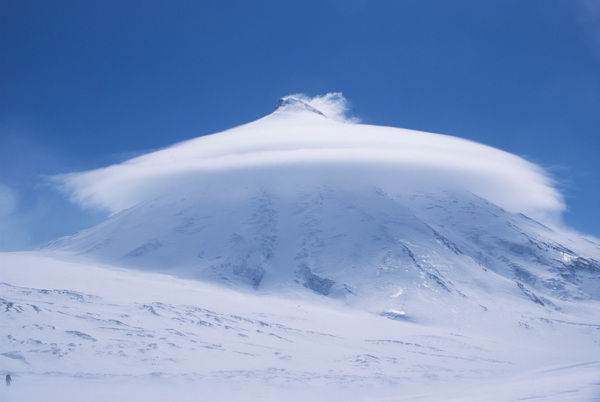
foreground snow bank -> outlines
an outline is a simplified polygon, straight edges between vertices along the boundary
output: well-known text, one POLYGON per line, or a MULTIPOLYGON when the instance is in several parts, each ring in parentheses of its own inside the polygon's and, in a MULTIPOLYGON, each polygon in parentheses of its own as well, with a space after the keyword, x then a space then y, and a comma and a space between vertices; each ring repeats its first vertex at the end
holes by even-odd
POLYGON ((283 386, 274 378, 263 380, 238 378, 229 380, 197 377, 187 378, 178 377, 166 378, 160 376, 91 378, 50 375, 32 375, 21 378, 13 387, 0 389, 1 401, 82 401, 92 402, 141 400, 148 401, 174 401, 189 402, 201 400, 220 401, 384 401, 448 401, 452 402, 509 401, 523 400, 545 402, 597 401, 600 396, 600 387, 597 374, 600 370, 600 362, 591 362, 586 364, 550 368, 499 379, 479 384, 469 385, 459 382, 452 387, 433 384, 427 392, 416 392, 406 386, 378 385, 365 383, 336 385, 328 384, 326 379, 309 383, 299 381, 283 386))
POLYGON ((200 282, 88 263, 41 253, 0 253, 0 289, 2 324, 0 338, 0 367, 3 374, 12 373, 12 387, 2 387, 0 398, 4 401, 41 400, 74 401, 185 400, 399 400, 576 400, 589 401, 600 396, 598 377, 599 325, 590 318, 600 316, 597 301, 565 303, 564 312, 535 310, 506 298, 488 306, 488 312, 471 310, 451 319, 416 323, 374 314, 310 292, 261 294, 237 292, 200 282))

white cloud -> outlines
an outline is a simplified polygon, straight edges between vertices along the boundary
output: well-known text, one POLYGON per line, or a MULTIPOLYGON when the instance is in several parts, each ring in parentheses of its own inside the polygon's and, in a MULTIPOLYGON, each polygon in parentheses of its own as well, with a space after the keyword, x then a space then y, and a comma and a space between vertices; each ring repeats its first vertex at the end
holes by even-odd
POLYGON ((18 192, 7 185, 0 183, 0 251, 6 251, 20 249, 29 242, 29 237, 27 232, 24 228, 24 222, 18 211, 19 196, 18 192))
POLYGON ((196 189, 214 197, 234 197, 237 190, 250 186, 265 186, 291 192, 315 182, 350 187, 367 185, 376 186, 395 193, 442 187, 466 189, 510 211, 521 212, 543 221, 556 220, 564 209, 563 199, 543 170, 519 157, 481 144, 449 136, 387 127, 345 123, 346 100, 338 93, 314 98, 299 97, 302 101, 319 110, 330 118, 305 110, 286 113, 275 113, 259 120, 221 133, 198 138, 132 159, 123 163, 96 170, 59 176, 53 179, 80 205, 108 210, 113 213, 163 195, 196 189))
POLYGON ((596 57, 600 57, 600 2, 597 0, 581 0, 575 4, 579 5, 581 11, 580 20, 585 28, 587 29, 590 36, 590 41, 592 49, 596 57))
POLYGON ((16 191, 12 189, 8 186, 4 184, 0 183, 0 218, 4 218, 7 217, 15 212, 17 205, 17 199, 18 199, 16 191))

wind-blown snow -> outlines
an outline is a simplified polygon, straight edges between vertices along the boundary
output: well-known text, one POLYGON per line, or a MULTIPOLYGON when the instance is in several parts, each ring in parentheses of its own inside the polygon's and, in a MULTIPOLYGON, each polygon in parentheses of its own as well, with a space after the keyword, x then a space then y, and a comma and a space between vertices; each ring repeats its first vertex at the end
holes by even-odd
POLYGON ((402 129, 351 123, 345 116, 346 102, 341 94, 329 94, 321 97, 310 98, 296 95, 284 98, 298 100, 311 108, 281 108, 265 118, 219 133, 194 139, 105 168, 55 177, 55 181, 69 194, 72 200, 85 207, 101 208, 114 213, 148 200, 192 186, 220 193, 227 198, 235 196, 236 188, 246 185, 249 176, 256 185, 270 185, 291 191, 308 183, 322 182, 351 187, 364 183, 376 185, 387 191, 407 193, 417 188, 463 188, 510 211, 519 212, 547 222, 556 222, 564 208, 562 196, 553 186, 552 181, 541 168, 515 155, 477 143, 449 136, 402 129), (309 109, 313 108, 322 113, 315 113, 309 109))

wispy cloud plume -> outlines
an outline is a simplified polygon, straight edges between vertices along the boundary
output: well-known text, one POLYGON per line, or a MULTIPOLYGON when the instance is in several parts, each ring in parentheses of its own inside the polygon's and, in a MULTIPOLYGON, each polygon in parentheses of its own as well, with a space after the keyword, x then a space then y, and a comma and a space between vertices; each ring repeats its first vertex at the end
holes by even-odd
POLYGON ((305 103, 311 107, 317 110, 330 119, 341 122, 356 123, 360 122, 358 118, 350 115, 350 108, 349 103, 341 92, 336 92, 313 97, 303 94, 294 94, 283 97, 282 100, 295 99, 305 103))
POLYGON ((588 31, 592 50, 596 57, 600 57, 600 3, 596 0, 580 0, 574 4, 579 5, 581 12, 580 20, 588 31))
POLYGON ((17 193, 8 186, 4 184, 0 183, 0 218, 6 217, 10 215, 15 211, 17 203, 17 193))
POLYGON ((6 251, 15 249, 20 247, 29 240, 26 232, 23 227, 26 222, 18 216, 18 210, 19 196, 18 192, 6 184, 0 183, 0 251, 6 251))

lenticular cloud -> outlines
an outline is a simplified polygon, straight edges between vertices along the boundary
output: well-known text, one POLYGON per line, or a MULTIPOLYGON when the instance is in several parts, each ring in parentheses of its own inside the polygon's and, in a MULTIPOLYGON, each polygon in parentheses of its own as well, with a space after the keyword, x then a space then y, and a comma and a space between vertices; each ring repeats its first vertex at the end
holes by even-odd
POLYGON ((219 133, 194 139, 114 165, 99 169, 57 176, 55 180, 73 201, 83 206, 104 209, 113 213, 162 196, 196 191, 216 199, 220 197, 230 199, 248 187, 265 187, 293 196, 294 190, 308 186, 327 186, 359 189, 369 186, 394 194, 443 189, 459 189, 469 191, 510 211, 517 212, 551 223, 558 218, 564 207, 562 198, 542 169, 514 155, 480 144, 449 136, 395 128, 359 124, 347 116, 347 102, 340 93, 310 98, 303 95, 292 95, 281 99, 274 113, 254 122, 219 133))

